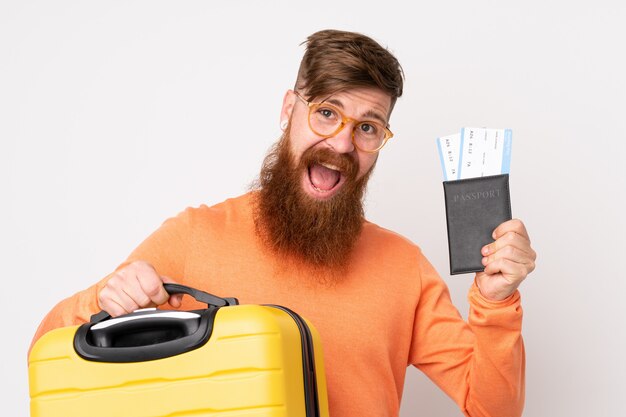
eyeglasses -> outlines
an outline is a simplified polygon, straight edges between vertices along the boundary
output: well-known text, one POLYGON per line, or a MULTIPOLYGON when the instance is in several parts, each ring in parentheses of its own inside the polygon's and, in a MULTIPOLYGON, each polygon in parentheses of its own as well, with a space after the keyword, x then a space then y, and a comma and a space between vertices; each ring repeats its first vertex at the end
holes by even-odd
POLYGON ((347 117, 336 107, 327 103, 319 103, 311 102, 302 97, 298 92, 294 93, 309 107, 308 121, 310 129, 317 135, 324 138, 328 138, 337 135, 349 122, 354 122, 354 126, 352 130, 352 142, 357 149, 369 153, 374 153, 378 151, 393 137, 393 133, 386 127, 375 121, 360 121, 347 117))

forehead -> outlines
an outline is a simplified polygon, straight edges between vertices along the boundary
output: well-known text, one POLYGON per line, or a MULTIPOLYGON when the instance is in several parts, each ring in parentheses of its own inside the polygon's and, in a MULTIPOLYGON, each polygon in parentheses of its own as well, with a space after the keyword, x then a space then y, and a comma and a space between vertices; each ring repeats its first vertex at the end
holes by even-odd
POLYGON ((348 116, 359 120, 366 119, 376 119, 385 125, 389 119, 391 108, 391 96, 382 90, 377 88, 371 88, 358 88, 346 90, 331 95, 320 101, 331 104, 341 109, 348 116))

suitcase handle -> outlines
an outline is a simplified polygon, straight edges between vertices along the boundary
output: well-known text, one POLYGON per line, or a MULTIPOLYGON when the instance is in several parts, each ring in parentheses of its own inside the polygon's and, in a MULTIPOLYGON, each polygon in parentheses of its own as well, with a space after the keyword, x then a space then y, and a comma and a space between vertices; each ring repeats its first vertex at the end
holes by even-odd
MULTIPOLYGON (((179 284, 166 283, 162 285, 166 291, 171 295, 178 294, 184 294, 192 296, 196 300, 211 306, 221 307, 237 305, 239 304, 237 298, 230 297, 224 298, 187 286, 179 284)), ((95 324, 111 318, 110 314, 103 310, 100 312, 91 316, 90 322, 95 324)))
POLYGON ((187 286, 179 284, 167 283, 163 285, 165 289, 170 295, 177 294, 186 294, 194 297, 197 301, 205 303, 210 306, 211 305, 219 307, 238 305, 239 303, 237 299, 232 297, 226 298, 219 297, 209 293, 187 286))
POLYGON ((163 284, 168 294, 186 294, 207 305, 208 309, 189 312, 169 312, 162 310, 157 313, 146 311, 120 316, 119 324, 115 319, 110 322, 111 326, 98 324, 112 318, 105 310, 91 316, 91 320, 78 328, 74 336, 74 347, 77 354, 84 359, 91 361, 116 363, 145 361, 165 358, 193 350, 205 344, 210 337, 216 312, 221 307, 237 305, 239 301, 235 298, 222 298, 181 284, 163 284), (169 317, 173 313, 194 316, 192 317, 169 317))

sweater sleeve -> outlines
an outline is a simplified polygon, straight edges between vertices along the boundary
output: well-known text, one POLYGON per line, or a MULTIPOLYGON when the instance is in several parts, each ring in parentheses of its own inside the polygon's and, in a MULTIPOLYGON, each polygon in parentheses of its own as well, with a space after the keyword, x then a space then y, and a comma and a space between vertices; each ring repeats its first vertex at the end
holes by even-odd
MULTIPOLYGON (((160 275, 166 275, 172 278, 180 280, 184 275, 186 256, 190 247, 191 210, 188 209, 177 216, 166 220, 159 229, 154 232, 133 251, 126 261, 117 267, 115 271, 136 260, 142 260, 152 264, 160 275)), ((87 322, 91 316, 101 310, 97 298, 100 291, 114 272, 113 272, 95 284, 59 302, 44 318, 36 331, 30 347, 45 333, 56 328, 80 324, 87 322)))
POLYGON ((501 302, 493 302, 484 298, 474 282, 469 292, 470 311, 467 323, 463 320, 451 301, 447 286, 424 257, 421 269, 421 293, 416 314, 410 360, 456 402, 467 417, 498 417, 521 416, 524 404, 525 368, 524 346, 521 335, 522 312, 519 291, 501 302))

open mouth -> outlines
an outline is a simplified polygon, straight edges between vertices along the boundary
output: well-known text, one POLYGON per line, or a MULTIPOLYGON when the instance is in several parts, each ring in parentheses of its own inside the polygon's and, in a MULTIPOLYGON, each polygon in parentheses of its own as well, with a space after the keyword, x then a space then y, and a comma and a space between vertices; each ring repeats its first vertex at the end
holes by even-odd
POLYGON ((308 177, 311 187, 318 195, 329 196, 335 191, 340 188, 340 184, 345 177, 337 166, 327 163, 321 162, 311 164, 308 169, 308 177))

